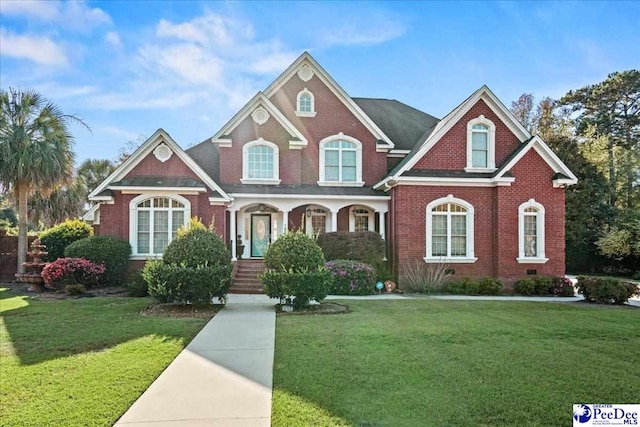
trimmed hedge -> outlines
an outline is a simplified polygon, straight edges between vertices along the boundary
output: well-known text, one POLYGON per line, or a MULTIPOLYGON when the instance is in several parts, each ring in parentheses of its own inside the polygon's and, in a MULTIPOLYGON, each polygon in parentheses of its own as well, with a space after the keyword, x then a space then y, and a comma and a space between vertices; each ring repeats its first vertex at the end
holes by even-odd
POLYGON ((220 237, 212 231, 198 226, 194 226, 178 233, 178 237, 170 243, 166 249, 162 260, 148 261, 142 271, 142 275, 148 286, 149 294, 162 302, 167 302, 201 304, 211 304, 214 297, 225 303, 226 295, 231 284, 232 274, 231 255, 220 237))
POLYGON ((448 283, 445 288, 446 292, 458 295, 500 295, 503 291, 503 285, 500 280, 491 278, 485 278, 478 280, 473 280, 468 278, 464 278, 458 281, 453 281, 448 283))
POLYGON ((102 278, 102 285, 119 285, 123 283, 126 277, 131 253, 131 247, 128 242, 111 236, 92 236, 72 243, 66 248, 64 253, 66 257, 74 257, 87 259, 95 263, 104 265, 106 270, 102 278))
POLYGON ((89 237, 93 235, 93 228, 87 223, 77 219, 72 220, 67 220, 62 223, 48 229, 41 233, 39 237, 42 244, 46 246, 46 251, 49 254, 42 259, 46 262, 52 262, 59 258, 65 257, 65 249, 73 242, 89 237))
POLYGON ((281 303, 292 305, 295 311, 304 308, 309 304, 310 300, 314 300, 319 302, 327 296, 333 279, 331 274, 325 267, 320 267, 315 270, 303 272, 288 272, 271 270, 267 270, 258 277, 264 286, 265 294, 271 298, 276 298, 280 299, 281 303))
POLYGON ((148 293, 163 303, 172 302, 199 304, 211 304, 214 297, 218 298, 221 302, 225 302, 227 291, 231 284, 231 267, 223 265, 202 265, 194 267, 174 264, 167 264, 160 260, 146 262, 142 272, 144 280, 148 283, 148 293))
POLYGON ((336 260, 325 263, 325 267, 331 272, 333 278, 329 293, 333 295, 368 295, 373 294, 376 281, 376 276, 374 268, 367 264, 355 261, 345 260, 336 260))
POLYGON ((544 276, 537 276, 530 278, 520 279, 515 283, 514 292, 522 295, 529 296, 539 295, 572 296, 575 294, 572 282, 568 278, 561 276, 552 277, 544 276))
POLYGON ((341 231, 322 234, 318 237, 317 242, 327 260, 350 260, 359 261, 374 266, 378 266, 383 260, 385 256, 385 242, 378 233, 372 231, 354 232, 345 232, 341 231))
POLYGON ((610 304, 621 305, 627 302, 629 298, 635 295, 640 295, 640 288, 634 283, 622 281, 617 279, 583 276, 579 276, 577 286, 579 293, 583 295, 588 302, 604 304, 610 304))

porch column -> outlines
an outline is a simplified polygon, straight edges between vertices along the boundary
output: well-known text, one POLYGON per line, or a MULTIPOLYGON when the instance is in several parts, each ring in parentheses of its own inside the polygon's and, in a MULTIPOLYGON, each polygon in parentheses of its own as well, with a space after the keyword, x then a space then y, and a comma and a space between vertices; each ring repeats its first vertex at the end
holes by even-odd
POLYGON ((237 235, 236 216, 237 210, 230 210, 230 232, 232 237, 230 241, 231 247, 232 261, 237 261, 237 256, 236 243, 237 235))
POLYGON ((332 232, 336 232, 338 227, 338 220, 337 216, 339 211, 331 210, 331 230, 332 232))
POLYGON ((284 235, 288 230, 288 216, 289 212, 287 211, 283 211, 283 223, 282 227, 283 233, 284 235))
POLYGON ((385 240, 386 223, 385 220, 385 213, 380 211, 378 212, 379 218, 379 233, 383 240, 385 240))

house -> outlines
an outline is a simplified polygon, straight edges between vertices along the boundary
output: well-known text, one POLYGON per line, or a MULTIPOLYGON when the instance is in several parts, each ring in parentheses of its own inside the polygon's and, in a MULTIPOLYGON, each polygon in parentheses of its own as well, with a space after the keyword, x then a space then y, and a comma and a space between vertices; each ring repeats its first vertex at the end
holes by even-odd
POLYGON ((441 120, 394 100, 350 97, 310 54, 304 53, 263 91, 258 93, 215 134, 196 146, 183 150, 162 128, 155 132, 138 150, 89 195, 95 204, 84 217, 94 223, 98 234, 114 235, 131 242, 134 261, 157 257, 192 215, 214 223, 217 231, 228 242, 234 260, 262 257, 268 244, 290 229, 302 229, 311 234, 342 230, 370 230, 378 232, 387 242, 388 257, 402 284, 402 266, 411 263, 446 263, 456 277, 495 277, 510 280, 530 274, 564 275, 565 229, 565 188, 578 180, 538 135, 531 135, 485 85, 481 87, 441 120))

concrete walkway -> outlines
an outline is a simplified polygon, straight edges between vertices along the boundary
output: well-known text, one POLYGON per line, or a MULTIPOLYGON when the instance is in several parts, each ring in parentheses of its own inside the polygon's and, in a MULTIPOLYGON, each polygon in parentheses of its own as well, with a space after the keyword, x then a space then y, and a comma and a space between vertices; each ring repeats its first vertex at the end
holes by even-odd
POLYGON ((230 295, 226 307, 214 317, 119 420, 115 425, 121 427, 169 427, 202 427, 206 426, 235 427, 270 427, 272 391, 272 379, 275 337, 275 302, 262 295, 230 295))

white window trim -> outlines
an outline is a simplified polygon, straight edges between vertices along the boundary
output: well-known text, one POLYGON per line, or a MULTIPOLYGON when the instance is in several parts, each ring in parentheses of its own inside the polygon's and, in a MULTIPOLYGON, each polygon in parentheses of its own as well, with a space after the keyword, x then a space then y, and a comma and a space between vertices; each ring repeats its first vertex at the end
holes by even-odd
POLYGON ((263 138, 259 138, 258 140, 250 141, 243 146, 243 170, 241 183, 246 184, 278 185, 281 181, 279 178, 279 149, 277 145, 269 141, 264 140, 263 138), (273 162, 274 177, 270 179, 262 178, 249 178, 249 149, 254 146, 266 146, 274 149, 273 162))
POLYGON ((345 135, 341 132, 338 134, 327 137, 321 140, 319 144, 319 181, 316 183, 320 186, 340 186, 361 187, 365 185, 362 179, 362 143, 358 140, 352 137, 345 135), (325 144, 337 140, 342 140, 356 144, 356 182, 331 181, 325 181, 325 144))
POLYGON ((516 259, 518 263, 529 264, 541 264, 545 263, 549 260, 545 254, 545 210, 544 206, 533 199, 529 199, 528 201, 521 204, 518 209, 518 239, 519 255, 517 259, 516 259), (536 215, 537 219, 536 223, 537 239, 537 249, 538 253, 536 257, 529 257, 525 256, 524 219, 526 214, 525 211, 528 208, 534 208, 538 210, 536 215))
POLYGON ((315 237, 313 231, 312 220, 313 216, 321 216, 325 217, 325 233, 330 232, 330 225, 329 223, 330 219, 329 210, 321 206, 315 205, 311 205, 307 208, 311 210, 311 215, 307 217, 305 211, 305 228, 307 231, 307 235, 311 237, 315 237), (317 210, 323 210, 324 213, 317 212, 317 210))
MULTIPOLYGON (((143 260, 153 258, 162 258, 162 254, 147 253, 141 254, 137 252, 138 248, 137 246, 138 210, 137 205, 142 202, 148 199, 159 198, 168 198, 184 205, 184 225, 187 226, 191 217, 191 206, 189 200, 177 194, 170 194, 158 192, 159 193, 153 192, 139 195, 131 200, 129 204, 130 215, 129 220, 129 240, 132 250, 132 254, 130 258, 136 260, 143 260)), ((150 250, 153 250, 153 238, 151 235, 150 240, 150 250)), ((153 222, 150 222, 150 230, 153 229, 153 222)), ((158 208, 156 209, 160 210, 163 208, 158 208)), ((151 230, 150 234, 154 233, 151 230)), ((168 241, 171 242, 171 237, 168 241)), ((171 219, 171 214, 169 216, 171 219)))
POLYGON ((305 87, 301 92, 299 92, 296 98, 296 108, 295 115, 301 117, 315 117, 317 113, 315 110, 315 99, 313 93, 311 92, 305 87), (300 111, 300 99, 303 95, 307 95, 310 97, 311 107, 311 111, 300 111))
MULTIPOLYGON (((447 195, 449 196, 437 199, 429 203, 426 207, 426 256, 423 258, 426 263, 475 263, 477 259, 474 254, 474 207, 469 203, 461 199, 456 198, 451 195, 447 195), (432 226, 433 208, 446 203, 451 203, 459 205, 466 209, 466 235, 467 254, 463 257, 445 257, 432 255, 432 236, 431 232, 432 226)), ((447 234, 450 239, 450 234, 451 221, 447 221, 448 230, 447 234)), ((449 241, 448 250, 450 250, 451 246, 449 241)))
POLYGON ((465 169, 466 172, 480 172, 482 173, 493 172, 497 170, 495 166, 495 124, 483 115, 481 115, 475 119, 471 120, 467 123, 467 166, 465 169), (487 167, 485 168, 473 166, 472 152, 472 144, 473 126, 478 124, 483 125, 488 127, 487 149, 487 167))
POLYGON ((349 232, 355 232, 355 216, 368 216, 368 231, 375 231, 374 217, 375 211, 365 206, 357 205, 353 205, 349 210, 349 232), (367 211, 367 214, 362 214, 356 213, 354 217, 354 212, 356 209, 365 210, 367 211))

